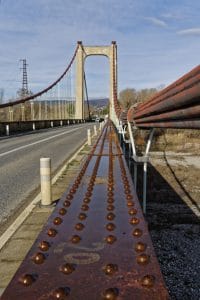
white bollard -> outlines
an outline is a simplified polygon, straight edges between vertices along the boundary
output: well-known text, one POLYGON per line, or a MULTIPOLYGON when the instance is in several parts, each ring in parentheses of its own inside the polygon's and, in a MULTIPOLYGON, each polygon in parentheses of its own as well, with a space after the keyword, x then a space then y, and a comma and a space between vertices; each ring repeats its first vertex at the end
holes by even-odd
POLYGON ((97 129, 95 124, 94 126, 94 136, 98 135, 97 134, 97 129))
POLYGON ((53 129, 54 126, 53 121, 51 121, 51 126, 53 129))
POLYGON ((50 205, 52 204, 52 200, 51 185, 51 159, 49 158, 40 158, 40 170, 41 188, 41 205, 45 206, 50 205))
POLYGON ((60 120, 60 126, 63 126, 63 122, 64 121, 60 120))
POLYGON ((6 135, 9 136, 9 124, 7 124, 6 127, 6 135))
POLYGON ((33 122, 32 127, 33 131, 35 131, 35 122, 33 122))
POLYGON ((91 146, 91 130, 89 129, 88 128, 87 133, 88 145, 91 146))

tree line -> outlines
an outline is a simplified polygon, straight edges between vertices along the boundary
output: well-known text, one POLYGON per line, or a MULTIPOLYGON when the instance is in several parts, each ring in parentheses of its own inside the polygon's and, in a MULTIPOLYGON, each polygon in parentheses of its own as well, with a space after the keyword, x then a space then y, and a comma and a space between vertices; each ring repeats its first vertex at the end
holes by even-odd
POLYGON ((139 90, 137 90, 133 88, 126 88, 119 93, 119 102, 123 109, 127 109, 131 107, 132 105, 142 103, 148 100, 156 93, 161 89, 159 88, 147 88, 139 90))

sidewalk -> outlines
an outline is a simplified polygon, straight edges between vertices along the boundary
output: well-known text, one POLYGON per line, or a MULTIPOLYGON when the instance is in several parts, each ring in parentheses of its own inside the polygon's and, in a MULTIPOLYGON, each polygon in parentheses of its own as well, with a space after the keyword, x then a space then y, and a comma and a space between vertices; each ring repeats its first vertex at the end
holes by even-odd
MULTIPOLYGON (((41 207, 38 203, 29 215, 3 247, 0 251, 0 297, 12 278, 21 263, 34 242, 36 238, 54 209, 55 206, 51 207, 41 207)), ((58 201, 64 192, 68 187, 72 181, 74 177, 79 171, 86 154, 90 151, 91 147, 86 145, 81 149, 79 149, 78 153, 74 159, 69 163, 66 166, 65 170, 52 187, 53 202, 58 201)))

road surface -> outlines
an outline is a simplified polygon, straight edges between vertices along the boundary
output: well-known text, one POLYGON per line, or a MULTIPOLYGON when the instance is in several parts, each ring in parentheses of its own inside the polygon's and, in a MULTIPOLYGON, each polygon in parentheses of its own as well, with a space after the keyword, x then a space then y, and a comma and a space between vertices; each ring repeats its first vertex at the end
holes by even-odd
POLYGON ((53 172, 63 164, 83 143, 86 138, 87 129, 94 125, 92 124, 79 124, 77 125, 69 126, 37 131, 31 134, 26 134, 18 136, 0 139, 0 224, 5 222, 16 210, 23 203, 30 198, 39 187, 40 183, 39 166, 39 161, 41 157, 50 157, 52 161, 52 170, 53 172))

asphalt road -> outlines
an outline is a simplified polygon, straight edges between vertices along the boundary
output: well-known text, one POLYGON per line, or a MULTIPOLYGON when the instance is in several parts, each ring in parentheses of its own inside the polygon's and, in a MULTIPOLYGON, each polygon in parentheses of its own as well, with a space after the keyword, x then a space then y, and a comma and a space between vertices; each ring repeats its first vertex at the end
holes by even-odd
POLYGON ((0 139, 0 224, 5 222, 19 207, 23 203, 33 195, 34 191, 39 188, 40 183, 39 162, 41 157, 50 157, 51 159, 53 172, 63 164, 83 143, 86 138, 87 129, 94 125, 92 124, 80 124, 71 126, 38 131, 31 134, 26 134, 5 139, 0 139))

